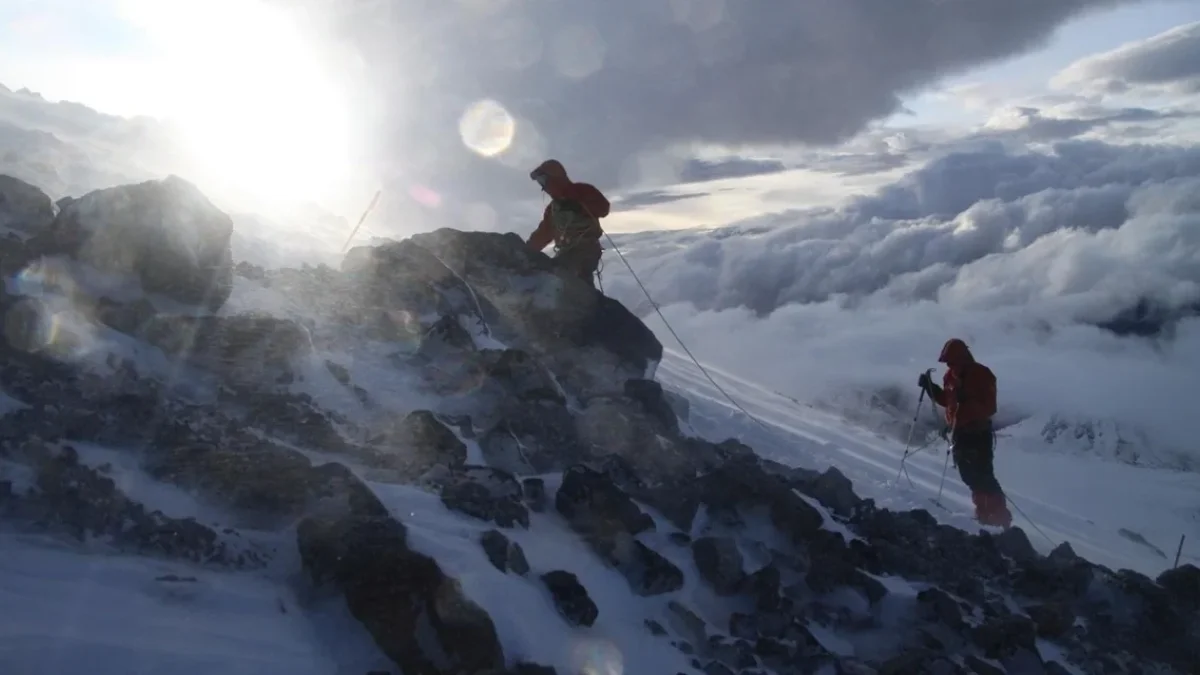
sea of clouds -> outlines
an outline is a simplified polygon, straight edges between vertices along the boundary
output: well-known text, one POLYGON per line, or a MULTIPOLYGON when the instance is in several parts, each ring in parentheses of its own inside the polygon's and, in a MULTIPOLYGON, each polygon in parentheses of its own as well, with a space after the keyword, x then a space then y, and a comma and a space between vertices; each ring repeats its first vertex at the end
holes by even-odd
MULTIPOLYGON (((946 338, 962 337, 998 377, 1001 408, 1009 418, 1050 413, 1116 419, 1148 429, 1156 440, 1200 453, 1190 419, 1196 409, 1196 378, 1200 367, 1200 147, 1117 145, 1096 141, 1071 141, 1017 152, 1002 143, 943 156, 879 191, 838 208, 787 212, 704 232, 659 232, 617 236, 615 240, 673 327, 701 359, 806 402, 898 387, 915 395, 917 374, 933 365, 946 338)), ((615 255, 606 257, 606 290, 651 318, 653 309, 615 255)), ((665 344, 673 346, 669 332, 660 329, 665 344)))

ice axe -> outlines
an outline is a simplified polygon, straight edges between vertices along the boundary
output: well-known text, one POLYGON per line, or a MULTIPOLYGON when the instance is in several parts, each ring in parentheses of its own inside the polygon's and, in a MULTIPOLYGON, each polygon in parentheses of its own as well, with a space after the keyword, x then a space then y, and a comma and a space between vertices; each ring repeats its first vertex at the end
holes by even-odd
MULTIPOLYGON (((906 442, 905 449, 901 459, 897 475, 895 482, 898 482, 902 474, 906 475, 911 487, 915 488, 910 476, 908 476, 906 469, 906 460, 912 453, 911 444, 912 438, 926 394, 926 389, 921 386, 918 402, 907 437, 906 442)), ((934 368, 931 368, 925 371, 926 379, 933 372, 934 368)))

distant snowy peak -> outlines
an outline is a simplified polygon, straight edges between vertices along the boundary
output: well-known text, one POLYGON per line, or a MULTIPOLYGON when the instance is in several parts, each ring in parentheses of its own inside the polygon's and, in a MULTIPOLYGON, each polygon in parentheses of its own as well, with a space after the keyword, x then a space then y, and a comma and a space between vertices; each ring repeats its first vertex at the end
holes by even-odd
POLYGON ((1141 467, 1186 470, 1200 469, 1186 454, 1151 441, 1149 436, 1143 429, 1108 418, 1092 418, 1059 414, 1032 416, 1006 429, 1005 433, 1017 439, 1035 439, 1058 452, 1066 452, 1076 455, 1087 455, 1141 467))

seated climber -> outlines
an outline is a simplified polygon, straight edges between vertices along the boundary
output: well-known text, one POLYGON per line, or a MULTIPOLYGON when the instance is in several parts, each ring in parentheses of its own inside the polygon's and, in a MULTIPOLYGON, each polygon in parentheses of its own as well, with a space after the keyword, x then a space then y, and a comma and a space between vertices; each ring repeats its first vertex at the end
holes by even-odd
POLYGON ((530 175, 551 198, 539 225, 526 242, 536 252, 553 242, 555 246, 555 262, 562 271, 595 286, 594 279, 602 254, 600 239, 603 233, 599 221, 610 213, 610 204, 607 198, 592 184, 571 182, 561 162, 551 159, 538 166, 530 175))
POLYGON ((933 383, 927 373, 922 374, 918 383, 936 403, 944 408, 946 421, 950 428, 952 453, 963 483, 971 490, 977 519, 981 524, 1008 528, 1013 520, 1006 503, 1006 498, 994 473, 994 452, 995 442, 992 418, 996 411, 996 378, 990 369, 976 361, 965 343, 961 339, 954 338, 946 341, 938 361, 948 366, 941 387, 933 383))

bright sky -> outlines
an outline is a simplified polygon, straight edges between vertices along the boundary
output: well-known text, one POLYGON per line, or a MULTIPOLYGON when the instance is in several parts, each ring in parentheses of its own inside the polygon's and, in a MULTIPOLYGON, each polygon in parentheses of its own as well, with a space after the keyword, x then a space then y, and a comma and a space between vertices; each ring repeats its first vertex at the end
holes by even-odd
POLYGON ((289 16, 253 0, 6 0, 0 6, 0 82, 11 88, 29 88, 52 100, 75 100, 103 112, 126 116, 147 115, 166 119, 183 131, 191 157, 209 184, 218 179, 229 186, 253 186, 253 198, 267 204, 300 196, 317 199, 339 190, 349 178, 353 139, 352 99, 338 84, 349 78, 334 54, 320 53, 289 16))
POLYGON ((906 104, 917 116, 905 120, 910 123, 931 124, 950 124, 968 122, 982 122, 988 115, 988 111, 968 108, 948 103, 944 92, 961 86, 986 84, 990 94, 998 98, 1018 97, 1043 90, 1048 80, 1057 72, 1073 62, 1090 55, 1110 50, 1128 42, 1145 39, 1176 26, 1200 20, 1200 3, 1193 0, 1159 0, 1124 7, 1083 17, 1065 26, 1047 47, 948 80, 941 90, 916 97, 906 104))
MULTIPOLYGON (((355 117, 368 102, 354 99, 354 59, 348 55, 318 51, 293 19, 255 0, 3 0, 0 4, 0 83, 12 88, 29 88, 53 100, 74 100, 104 112, 128 116, 149 115, 169 119, 184 132, 201 181, 224 183, 225 189, 245 189, 250 197, 267 204, 304 198, 319 202, 345 192, 354 179, 352 162, 357 147, 368 140, 356 137, 355 117)), ((1086 17, 1064 27, 1047 48, 950 79, 943 88, 914 97, 906 104, 917 114, 895 116, 897 124, 951 125, 983 122, 991 110, 969 108, 969 97, 948 94, 961 85, 985 86, 990 99, 1016 97, 1041 89, 1055 73, 1076 59, 1156 34, 1173 26, 1200 19, 1200 3, 1193 0, 1158 0, 1086 17)), ((696 224, 701 203, 678 204, 680 222, 696 224)), ((723 212, 700 220, 728 220, 723 212)))

